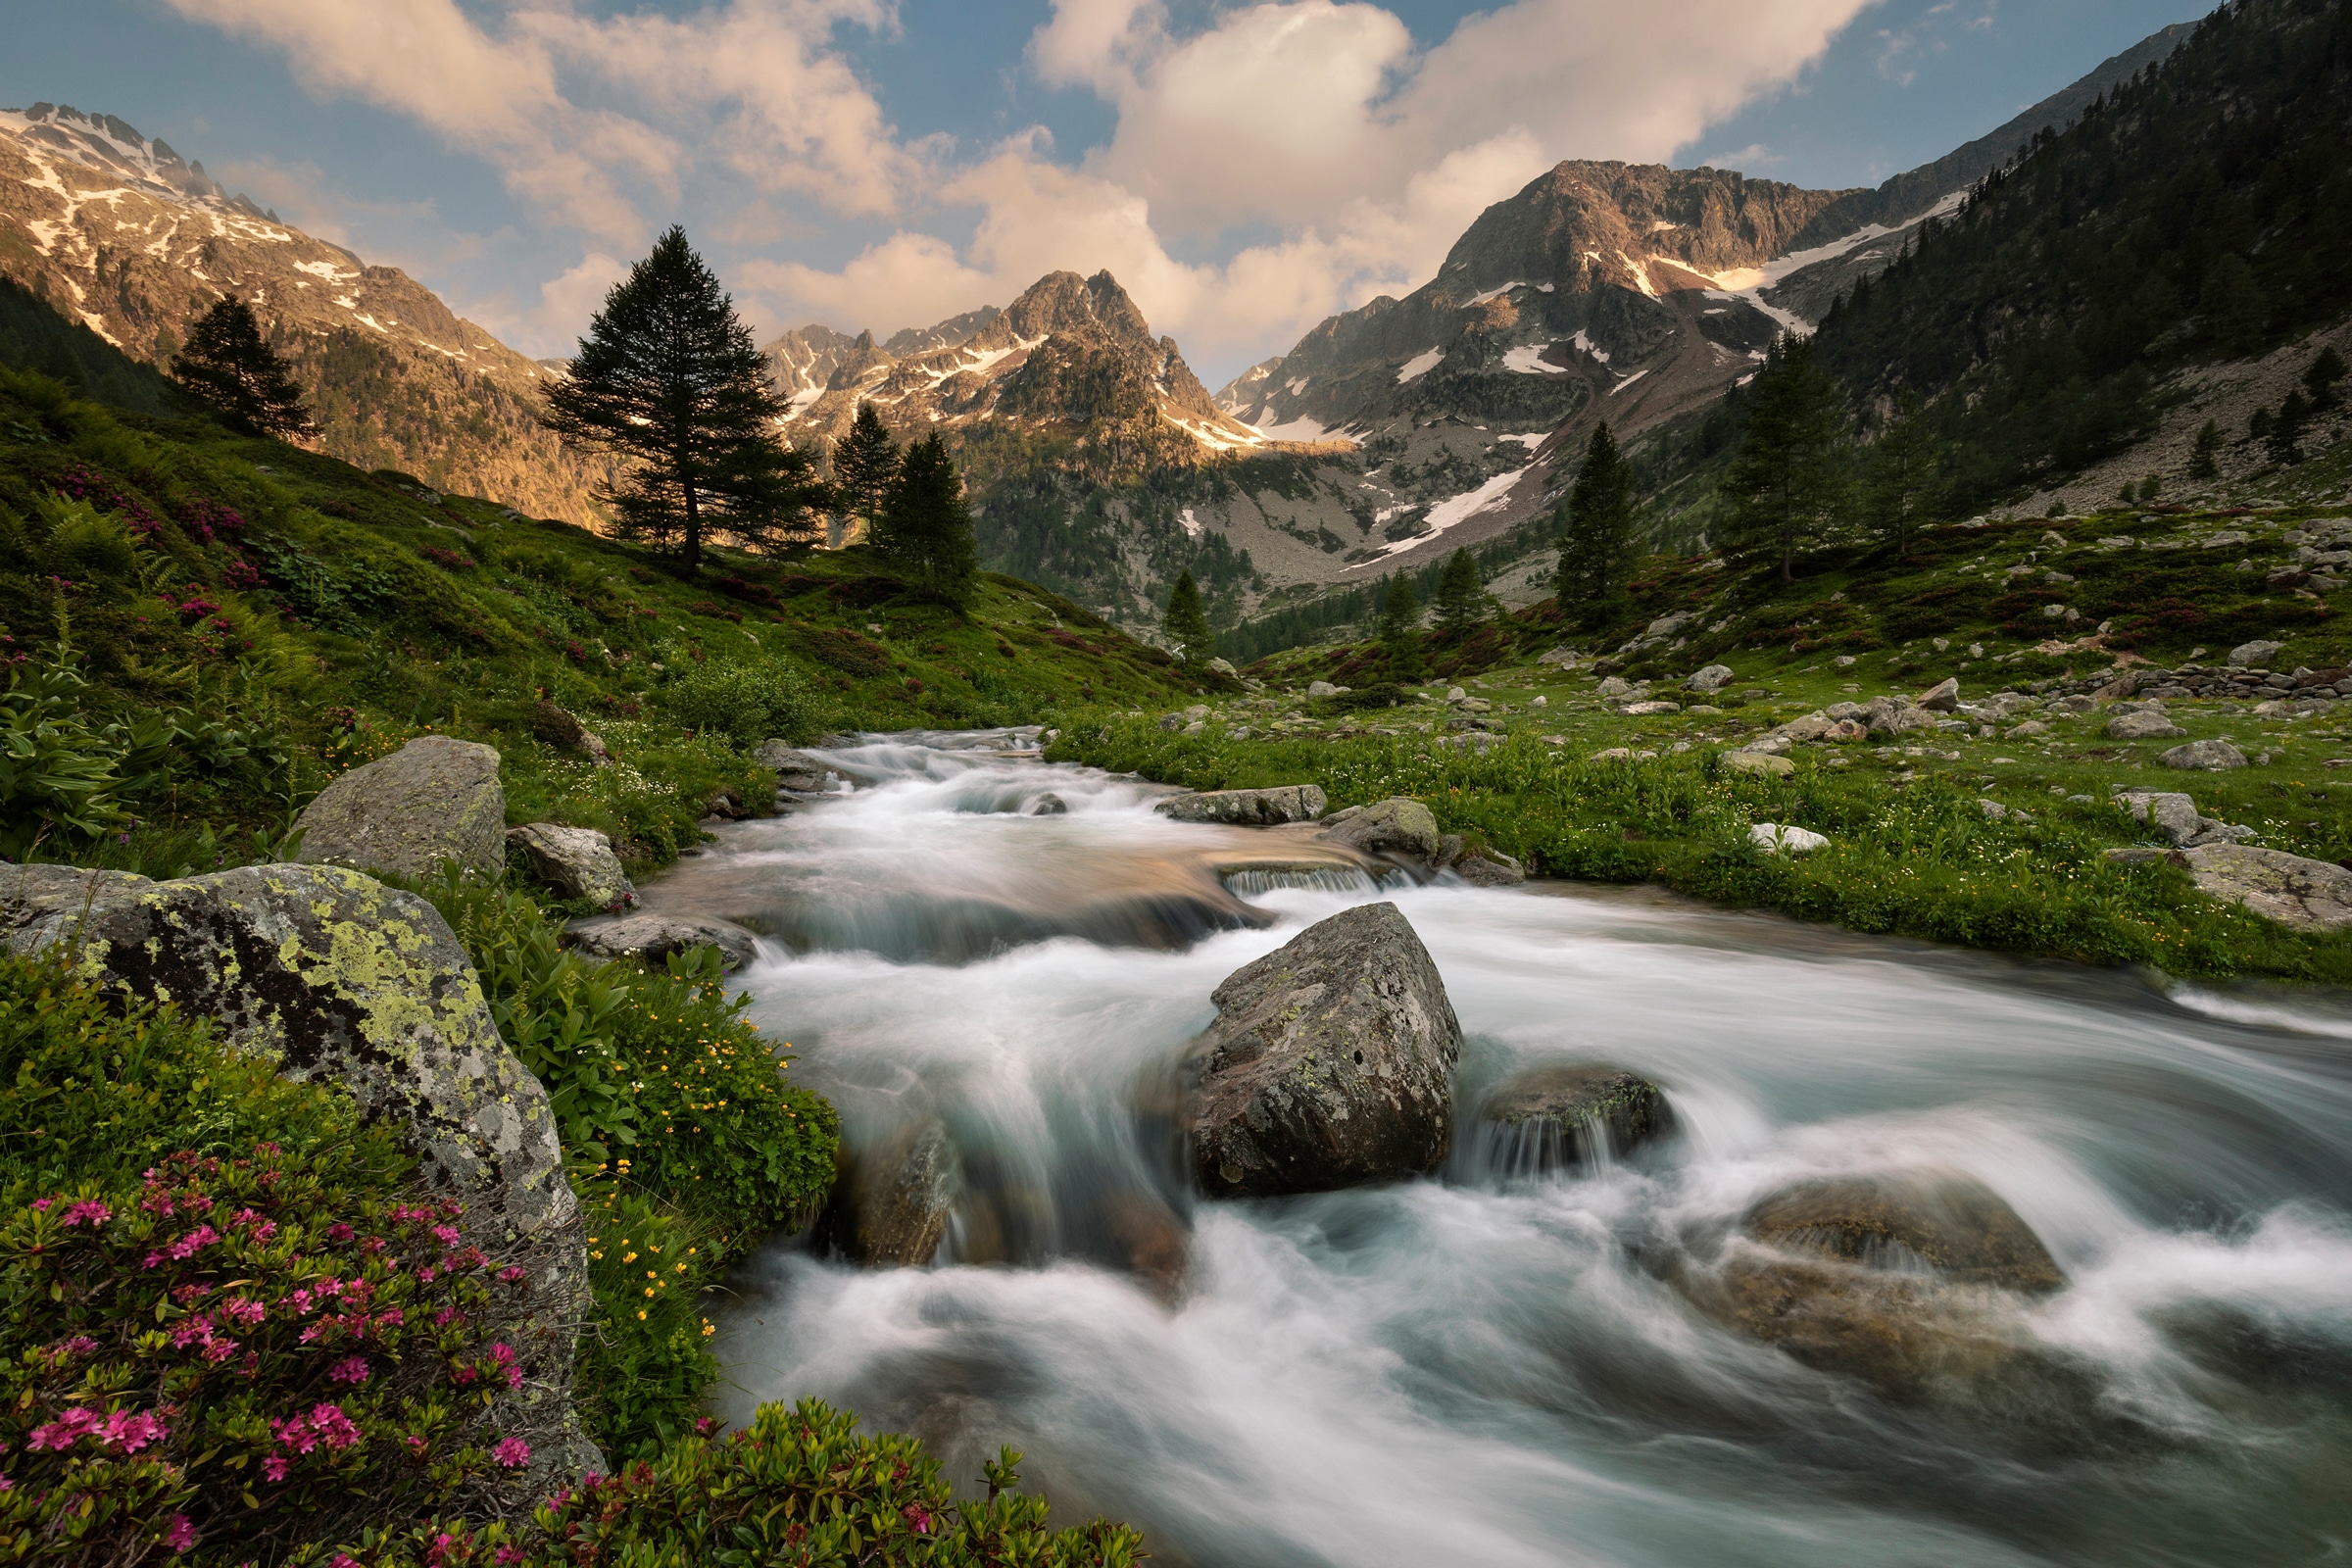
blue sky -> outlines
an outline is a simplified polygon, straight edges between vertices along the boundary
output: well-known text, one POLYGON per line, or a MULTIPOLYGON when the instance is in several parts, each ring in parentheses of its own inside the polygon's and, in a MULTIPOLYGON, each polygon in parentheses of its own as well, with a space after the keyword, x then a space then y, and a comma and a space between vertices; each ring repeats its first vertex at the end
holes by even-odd
POLYGON ((1564 156, 1708 163, 1817 187, 1873 184, 1983 133, 2162 25, 2203 14, 2194 0, 1700 0, 1633 8, 1613 0, 1 0, 0 104, 57 101, 120 116, 308 229, 413 273, 527 353, 564 353, 612 279, 670 220, 684 221, 763 333, 810 319, 885 332, 1009 297, 1048 269, 1112 270, 1213 387, 1334 311, 1418 285, 1474 215, 1564 156))

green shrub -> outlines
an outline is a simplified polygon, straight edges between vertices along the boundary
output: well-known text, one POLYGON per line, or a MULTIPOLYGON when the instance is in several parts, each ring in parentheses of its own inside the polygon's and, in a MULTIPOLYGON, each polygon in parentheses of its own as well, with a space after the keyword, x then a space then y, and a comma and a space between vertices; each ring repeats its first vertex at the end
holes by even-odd
POLYGON ((580 1413, 587 1433, 615 1463, 649 1456, 687 1432, 720 1367, 708 1347, 715 1328, 701 1311, 701 1298, 720 1278, 722 1253, 674 1206, 659 1202, 608 1179, 581 1187, 592 1290, 603 1310, 579 1344, 576 1377, 580 1413))
POLYGON ((730 662, 710 657, 672 669, 659 696, 662 707, 681 726, 725 735, 746 750, 772 736, 798 742, 812 739, 823 729, 824 711, 800 673, 778 661, 730 662))
POLYGON ((756 1568, 770 1564, 890 1564, 905 1568, 1129 1568, 1142 1556, 1139 1532, 1103 1521, 1053 1532, 1046 1500, 1016 1492, 1018 1454, 1008 1449, 985 1465, 986 1497, 960 1500, 918 1440, 900 1435, 858 1436, 854 1417, 807 1399, 794 1407, 763 1405, 750 1427, 714 1443, 702 1435, 681 1440, 655 1460, 559 1494, 522 1529, 435 1526, 365 1536, 340 1568, 568 1568, 581 1563, 639 1568, 710 1562, 756 1568))

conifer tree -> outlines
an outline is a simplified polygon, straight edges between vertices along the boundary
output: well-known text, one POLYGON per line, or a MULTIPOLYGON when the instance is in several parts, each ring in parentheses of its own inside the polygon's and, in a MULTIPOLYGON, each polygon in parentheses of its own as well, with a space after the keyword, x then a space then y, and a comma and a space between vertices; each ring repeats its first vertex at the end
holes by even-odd
POLYGON ((564 377, 548 392, 545 423, 567 441, 612 453, 627 465, 625 480, 599 497, 614 509, 618 532, 675 550, 686 573, 697 570, 706 539, 723 535, 751 547, 807 535, 828 495, 808 457, 785 446, 775 423, 786 407, 767 382, 766 365, 716 277, 674 225, 608 295, 564 377))
POLYGON ((1589 625, 1608 620, 1622 599, 1634 552, 1635 515, 1632 473, 1605 421, 1594 428, 1561 514, 1557 591, 1559 608, 1589 625))
POLYGON ((2300 443, 2311 410, 2300 390, 2289 390, 2271 423, 2267 436, 2268 452, 2273 461, 2281 466, 2290 466, 2302 462, 2300 443))
POLYGON ((1387 580, 1382 600, 1379 633, 1386 654, 1391 679, 1400 682, 1418 681, 1423 672, 1423 650, 1418 628, 1421 605, 1408 575, 1401 572, 1387 580))
POLYGON ((934 433, 905 449, 876 516, 872 542, 877 552, 906 574, 920 591, 942 602, 959 607, 968 602, 979 567, 973 521, 962 492, 962 479, 940 435, 934 433))
POLYGON ((2195 437, 2186 472, 2191 479, 2210 480, 2219 477, 2219 456, 2224 444, 2224 438, 2217 421, 2209 417, 2195 437))
POLYGON ((2316 412, 2324 412, 2334 408, 2340 400, 2336 386, 2347 374, 2346 362, 2332 345, 2323 349, 2306 369, 2302 378, 2312 409, 2316 412))
POLYGON ((1813 340, 1787 333, 1776 341, 1752 387, 1746 430, 1721 486, 1727 506, 1727 544, 1749 559, 1775 561, 1782 582, 1793 582, 1793 561, 1798 548, 1823 534, 1843 499, 1843 444, 1837 390, 1827 371, 1815 362, 1813 340))
POLYGON ((1911 537, 1920 524, 1932 518, 1940 506, 1942 486, 1942 452, 1914 393, 1905 390, 1896 416, 1882 433, 1870 452, 1868 501, 1872 522, 1894 548, 1898 558, 1909 553, 1911 537))
POLYGON ((2226 350, 2243 354, 2259 346, 2270 311, 2250 266, 2236 254, 2227 254, 2218 259, 2208 270, 2199 297, 2198 310, 2205 331, 2226 350))
POLYGON ((1490 604, 1479 568, 1467 549, 1458 549, 1449 558, 1432 602, 1436 633, 1451 642, 1465 638, 1487 619, 1490 604))
POLYGON ((1216 656, 1213 636, 1198 585, 1189 568, 1182 571, 1170 592, 1162 622, 1162 632, 1172 651, 1183 664, 1191 668, 1200 667, 1216 656))
POLYGON ((287 364, 264 338, 251 307, 232 296, 223 296, 191 328, 185 346, 171 360, 171 375, 185 389, 217 409, 238 429, 281 438, 311 433, 316 427, 287 364))
POLYGON ((834 493, 839 510, 853 520, 843 542, 847 543, 870 534, 902 457, 898 448, 870 403, 859 402, 850 432, 834 445, 831 456, 834 493))

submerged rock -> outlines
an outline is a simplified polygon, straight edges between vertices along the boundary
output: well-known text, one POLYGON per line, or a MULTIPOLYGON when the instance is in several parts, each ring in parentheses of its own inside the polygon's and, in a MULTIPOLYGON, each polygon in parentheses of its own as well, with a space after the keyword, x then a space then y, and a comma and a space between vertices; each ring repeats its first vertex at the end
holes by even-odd
POLYGON ((600 831, 549 823, 537 823, 508 829, 507 844, 518 853, 532 873, 565 899, 583 899, 609 908, 635 906, 638 898, 607 836, 600 831))
POLYGON ((1427 807, 1410 798, 1396 797, 1335 814, 1324 836, 1365 855, 1396 855, 1423 861, 1433 860, 1439 851, 1440 836, 1434 815, 1427 807))
POLYGON ((1269 826, 1314 820, 1322 815, 1328 802, 1324 790, 1311 784, 1266 788, 1185 793, 1155 803, 1153 811, 1179 821, 1252 826, 1269 826))
POLYGON ((1068 804, 1056 794, 1048 792, 1039 797, 1032 805, 1028 815, 1047 816, 1068 814, 1068 804))
POLYGON ((445 860, 488 878, 504 866, 504 798, 499 776, 500 755, 491 747, 429 734, 410 742, 394 754, 345 772, 322 791, 298 817, 302 861, 412 876, 427 876, 445 860))
POLYGON ((1974 1179, 1946 1172, 1824 1179, 1785 1189, 1752 1205, 1744 1221, 1747 1232, 1761 1242, 1788 1250, 1812 1252, 1851 1262, 1899 1267, 1915 1258, 1944 1279, 2025 1292, 2048 1292, 2064 1286, 2064 1276, 2036 1236, 2001 1198, 1974 1179))
POLYGON ((934 1115, 901 1129, 856 1153, 843 1152, 835 1187, 815 1231, 814 1245, 869 1267, 921 1266, 937 1256, 963 1183, 960 1162, 949 1129, 934 1115))
POLYGON ((1610 1065, 1584 1064, 1538 1067, 1507 1081, 1484 1105, 1483 1120, 1521 1134, 1512 1163, 1538 1171, 1588 1164, 1601 1156, 1627 1153, 1674 1131, 1677 1124, 1669 1102, 1655 1084, 1610 1065))
POLYGON ((1282 948, 1233 973, 1212 994, 1220 1015, 1198 1045, 1201 1079, 1189 1133, 1194 1168, 1201 1190, 1215 1197, 1256 1197, 1323 1191, 1427 1173, 1445 1158, 1450 1138, 1453 1078, 1462 1033, 1427 949, 1393 903, 1354 906, 1308 928, 1282 948))
POLYGON ((2198 888, 2213 897, 2238 903, 2256 913, 2295 929, 2309 931, 2336 930, 2352 924, 2352 872, 2335 863, 2240 844, 2213 843, 2186 850, 2185 856, 2198 888))
POLYGON ((794 748, 777 739, 769 739, 754 751, 754 760, 776 772, 778 787, 799 794, 825 793, 831 786, 835 771, 824 759, 794 748))
POLYGON ((634 958, 658 964, 673 954, 706 945, 717 947, 727 969, 739 969, 757 957, 757 940, 750 930, 714 917, 677 915, 647 912, 610 920, 577 923, 566 930, 567 943, 584 953, 606 958, 634 958))

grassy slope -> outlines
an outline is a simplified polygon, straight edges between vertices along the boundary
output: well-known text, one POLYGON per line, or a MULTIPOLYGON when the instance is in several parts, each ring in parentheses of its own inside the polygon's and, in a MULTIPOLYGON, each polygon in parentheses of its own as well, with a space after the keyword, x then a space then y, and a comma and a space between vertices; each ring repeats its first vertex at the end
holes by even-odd
POLYGON ((2259 762, 2241 771, 2181 773, 2156 763, 2169 742, 2110 740, 2104 711, 2082 719, 2020 713, 1990 737, 1942 731, 1863 745, 1798 747, 1791 780, 1726 773, 1711 760, 1767 728, 1832 703, 1919 690, 1951 675, 1972 699, 2111 668, 2114 653, 2033 653, 2045 603, 2071 605, 2128 658, 2177 664, 2202 645, 2216 663, 2237 640, 2282 635, 2278 668, 2352 663, 2352 639, 2320 600, 2265 590, 2266 567, 2292 552, 2279 537, 2302 513, 2225 517, 2127 515, 1936 529, 1901 562, 1871 556, 1818 560, 1793 588, 1707 561, 1658 562, 1617 624, 1579 634, 1546 603, 1493 624, 1463 646, 1433 649, 1434 696, 1450 677, 1495 705, 1488 717, 1507 738, 1484 757, 1436 744, 1449 732, 1439 703, 1348 713, 1294 695, 1314 677, 1365 688, 1384 677, 1386 659, 1369 645, 1279 655, 1252 667, 1269 694, 1223 703, 1205 734, 1188 737, 1132 717, 1072 729, 1061 754, 1200 787, 1318 780, 1339 806, 1399 792, 1429 800, 1446 828, 1470 831, 1554 874, 1662 882, 1704 897, 1884 931, 2099 961, 2147 961, 2178 972, 2352 980, 2352 937, 2300 937, 2195 892, 2186 874, 2163 864, 2126 869, 2098 854, 2145 832, 2107 800, 2114 786, 2187 790, 2207 814, 2259 828, 2261 845, 2331 860, 2352 855, 2352 787, 2325 764, 2352 757, 2352 725, 2330 712, 2304 718, 2256 716, 2249 702, 2172 702, 2189 737, 2228 736, 2259 762), (1636 718, 1602 703, 1592 668, 1571 674, 1535 662, 1550 647, 1618 650, 1657 615, 1695 611, 1686 643, 1624 653, 1628 675, 1658 677, 1657 697, 1692 700, 1673 683, 1707 662, 1730 663, 1739 679, 1705 710, 1636 718), (1742 847, 1748 825, 1769 819, 1828 833, 1835 847, 1798 862, 1761 858, 1742 847), (2189 539, 2180 550, 2101 547, 2098 538, 2189 539), (2255 535, 2244 545, 2203 550, 2193 542, 2228 527, 2255 535), (2033 814, 2032 823, 1986 817, 1985 798, 2033 814), (1592 760, 1617 746, 1658 754, 1651 760, 1592 760), (2029 717, 2048 723, 2047 734, 2012 732, 2029 717))
POLYGON ((94 683, 90 706, 104 718, 176 707, 283 737, 284 766, 181 767, 136 807, 149 823, 129 844, 80 850, 165 873, 247 854, 335 773, 429 729, 489 742, 502 752, 511 819, 556 819, 612 830, 639 864, 668 859, 722 790, 756 808, 772 795, 772 778, 726 737, 690 734, 665 713, 665 688, 681 669, 710 660, 747 663, 807 697, 808 730, 995 725, 1033 721, 1066 705, 1161 703, 1192 692, 1167 661, 1053 594, 1007 577, 985 577, 967 615, 914 598, 863 550, 787 561, 722 554, 696 583, 682 581, 635 547, 267 441, 237 438, 207 422, 142 419, 69 398, 53 383, 11 376, 0 390, 0 631, 13 655, 44 659, 63 625, 94 683), (574 712, 606 741, 617 765, 602 768, 534 735, 534 713, 543 697, 574 712), (57 524, 58 486, 96 498, 101 526, 57 524), (220 526, 210 508, 233 511, 243 526, 220 526))

